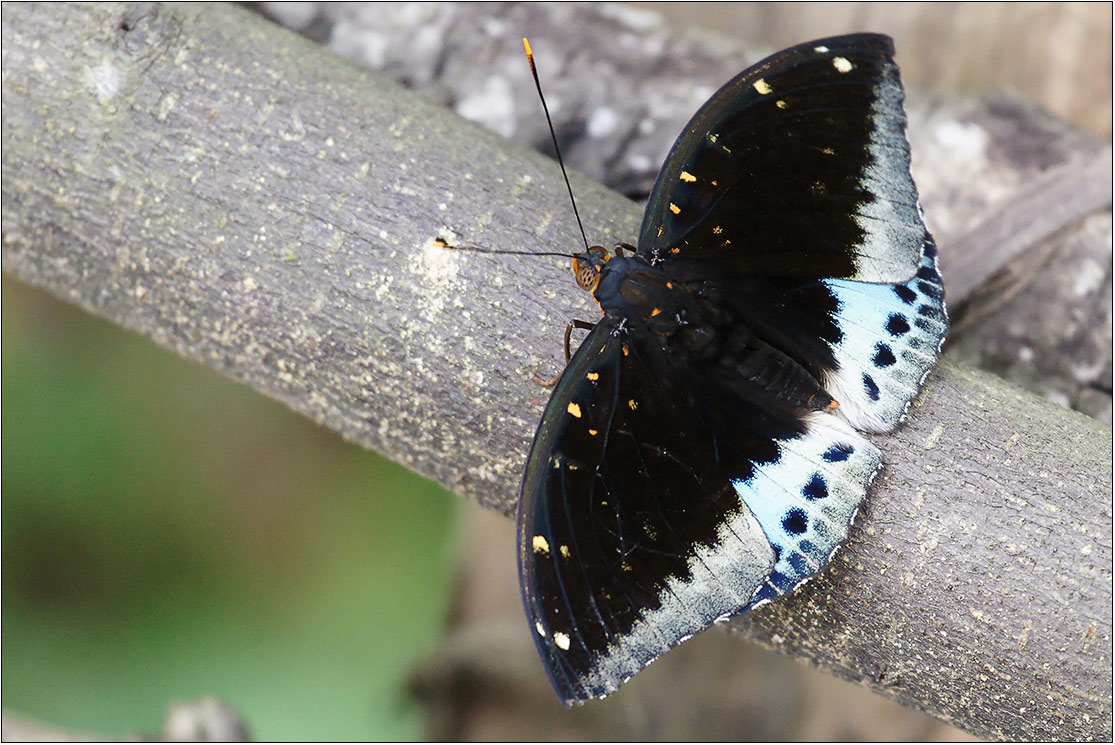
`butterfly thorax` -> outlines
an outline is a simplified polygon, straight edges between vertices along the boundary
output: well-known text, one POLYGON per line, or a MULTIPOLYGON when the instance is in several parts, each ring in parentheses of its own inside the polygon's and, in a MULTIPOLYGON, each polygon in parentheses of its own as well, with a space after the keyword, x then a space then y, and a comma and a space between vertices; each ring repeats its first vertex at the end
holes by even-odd
MULTIPOLYGON (((655 355, 660 351, 690 372, 689 377, 702 389, 699 398, 712 394, 709 404, 735 399, 764 402, 761 407, 800 411, 825 409, 835 404, 831 396, 822 388, 817 378, 786 353, 773 346, 749 316, 748 303, 727 303, 724 290, 710 280, 687 281, 673 276, 667 267, 650 261, 643 254, 609 256, 600 247, 578 256, 576 268, 579 285, 592 291, 609 325, 622 330, 647 354, 655 355)), ((745 296, 754 293, 759 303, 763 294, 757 286, 742 289, 745 296)))
POLYGON ((644 328, 664 336, 670 336, 680 328, 694 322, 699 322, 700 311, 697 299, 686 286, 673 282, 660 267, 652 266, 642 255, 630 256, 617 255, 603 262, 599 269, 599 279, 592 292, 606 317, 624 320, 628 328, 644 328))

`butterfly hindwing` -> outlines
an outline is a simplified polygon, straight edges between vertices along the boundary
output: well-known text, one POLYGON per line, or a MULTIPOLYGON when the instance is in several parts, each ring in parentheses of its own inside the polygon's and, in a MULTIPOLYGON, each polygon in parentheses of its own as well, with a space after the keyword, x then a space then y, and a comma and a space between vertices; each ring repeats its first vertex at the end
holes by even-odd
POLYGON ((742 610, 774 566, 771 545, 716 458, 710 432, 696 418, 687 398, 653 357, 644 357, 621 329, 602 321, 586 338, 564 372, 547 407, 528 460, 519 516, 519 562, 524 601, 539 651, 557 691, 566 704, 608 694, 658 656, 718 619, 742 610))
POLYGON ((823 374, 825 386, 840 402, 842 413, 857 429, 883 433, 897 425, 927 374, 936 362, 947 328, 943 283, 936 265, 936 247, 927 233, 925 251, 915 277, 907 282, 893 285, 870 284, 844 280, 825 280, 838 305, 831 315, 839 328, 839 338, 830 343, 836 365, 823 374))
POLYGON ((639 237, 639 250, 659 258, 693 263, 692 272, 728 272, 752 276, 808 276, 894 283, 907 281, 915 272, 922 248, 924 229, 909 166, 902 93, 890 38, 880 35, 862 34, 819 40, 787 49, 749 68, 719 90, 695 115, 674 145, 651 192, 639 237), (716 267, 704 267, 706 260, 715 259, 716 267))
POLYGON ((881 462, 879 452, 874 446, 835 415, 820 413, 807 418, 805 431, 800 437, 778 441, 782 456, 776 463, 757 467, 752 478, 734 480, 736 488, 763 528, 775 551, 776 563, 772 573, 753 598, 753 606, 790 591, 819 572, 845 539, 881 462))

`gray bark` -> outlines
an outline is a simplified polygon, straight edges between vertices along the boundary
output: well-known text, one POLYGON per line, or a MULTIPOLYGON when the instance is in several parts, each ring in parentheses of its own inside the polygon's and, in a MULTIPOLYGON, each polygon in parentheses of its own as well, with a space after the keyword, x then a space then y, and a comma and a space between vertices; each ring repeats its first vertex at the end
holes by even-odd
MULTIPOLYGON (((564 262, 456 253, 437 248, 435 239, 507 248, 566 251, 580 242, 556 166, 377 76, 366 73, 234 6, 3 5, 3 269, 220 372, 488 507, 511 514, 528 444, 547 394, 530 377, 553 375, 560 366, 560 330, 569 317, 594 318, 590 298, 576 291, 564 262)), ((888 464, 848 545, 810 589, 735 622, 741 632, 986 737, 1009 739, 1111 739, 1111 430, 1106 426, 947 360, 928 381, 906 424, 892 436, 875 438, 888 464)), ((641 213, 630 201, 573 173, 585 229, 602 244, 635 236, 641 213)))

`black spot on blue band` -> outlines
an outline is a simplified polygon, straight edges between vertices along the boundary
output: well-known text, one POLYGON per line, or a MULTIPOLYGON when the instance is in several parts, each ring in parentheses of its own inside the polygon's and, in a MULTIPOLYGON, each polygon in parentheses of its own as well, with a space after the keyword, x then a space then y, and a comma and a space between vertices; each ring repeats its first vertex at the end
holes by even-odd
POLYGON ((842 444, 832 445, 822 456, 825 461, 831 463, 846 461, 854 451, 853 446, 842 444))
POLYGON ((907 304, 911 304, 916 300, 917 296, 916 292, 906 285, 898 285, 893 288, 898 298, 907 304))
MULTIPOLYGON (((802 492, 803 496, 808 500, 813 501, 824 498, 828 496, 828 489, 827 484, 824 479, 819 473, 815 473, 807 484, 803 487, 802 492)), ((844 459, 848 456, 844 454, 844 459)))
POLYGON ((794 535, 799 535, 805 532, 808 527, 808 519, 805 512, 799 508, 791 508, 784 516, 782 522, 783 529, 788 533, 794 535))
POLYGON ((892 336, 900 336, 910 331, 909 321, 902 315, 897 313, 892 313, 888 318, 886 329, 892 336))
POLYGON ((824 551, 810 540, 803 540, 799 542, 798 547, 799 551, 803 554, 818 562, 822 562, 825 560, 824 551))
POLYGON ((791 578, 791 586, 797 584, 797 582, 813 574, 813 569, 807 564, 804 556, 797 552, 793 552, 788 558, 789 563, 796 573, 796 578, 791 578))
POLYGON ((929 297, 935 299, 939 299, 942 294, 942 290, 938 285, 923 281, 919 281, 917 285, 920 292, 929 297))
POLYGON ((872 377, 865 373, 862 378, 865 391, 870 399, 873 401, 878 401, 880 396, 880 389, 872 377))
POLYGON ((889 346, 883 343, 879 343, 876 347, 876 353, 871 361, 876 367, 885 368, 893 365, 898 361, 889 346))

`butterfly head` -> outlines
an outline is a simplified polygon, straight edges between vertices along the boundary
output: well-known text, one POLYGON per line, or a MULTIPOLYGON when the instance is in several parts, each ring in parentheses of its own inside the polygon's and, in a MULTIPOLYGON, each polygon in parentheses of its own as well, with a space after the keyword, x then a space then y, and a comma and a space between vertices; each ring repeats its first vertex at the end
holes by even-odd
POLYGON ((578 284, 584 291, 595 292, 600 280, 600 273, 603 266, 611 257, 607 249, 601 246, 590 246, 587 251, 574 255, 573 262, 573 270, 578 284))

